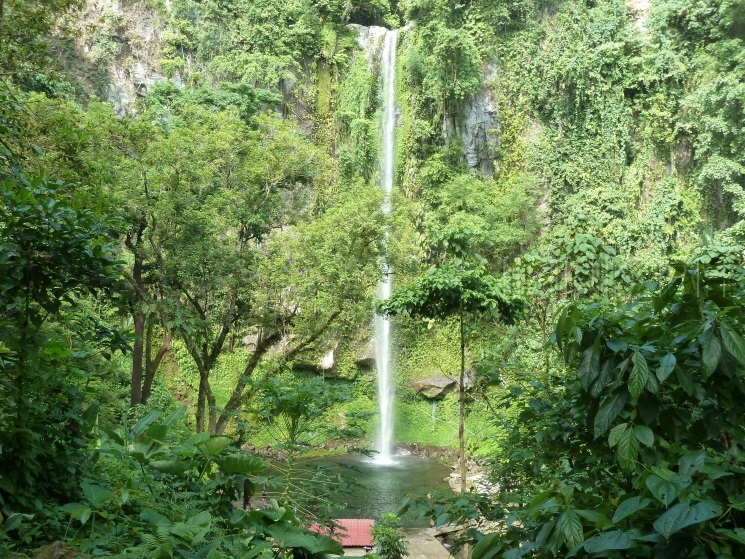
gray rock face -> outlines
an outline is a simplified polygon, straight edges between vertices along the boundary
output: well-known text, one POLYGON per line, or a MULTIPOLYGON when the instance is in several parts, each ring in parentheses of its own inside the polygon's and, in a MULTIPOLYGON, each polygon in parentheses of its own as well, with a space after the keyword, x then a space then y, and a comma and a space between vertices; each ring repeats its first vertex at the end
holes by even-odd
POLYGON ((469 170, 480 170, 484 175, 491 176, 494 172, 494 159, 498 143, 499 131, 498 108, 491 90, 491 83, 497 73, 498 66, 495 60, 484 67, 484 86, 474 95, 465 100, 459 111, 451 118, 445 119, 443 130, 443 138, 447 141, 454 136, 459 136, 463 144, 464 153, 469 170))
POLYGON ((647 22, 650 5, 650 0, 627 0, 627 4, 630 14, 629 14, 636 28, 643 32, 646 31, 647 22))
POLYGON ((376 73, 380 58, 380 52, 387 29, 383 27, 373 26, 369 27, 357 24, 349 24, 348 27, 358 32, 358 43, 365 53, 369 66, 371 72, 376 73))
POLYGON ((457 384, 455 380, 443 375, 432 375, 422 379, 411 380, 407 383, 414 389, 417 394, 429 399, 442 399, 447 394, 454 389, 457 384))
POLYGON ((355 361, 355 364, 360 367, 371 368, 375 366, 376 362, 376 349, 375 340, 374 338, 369 341, 363 353, 358 356, 355 361))

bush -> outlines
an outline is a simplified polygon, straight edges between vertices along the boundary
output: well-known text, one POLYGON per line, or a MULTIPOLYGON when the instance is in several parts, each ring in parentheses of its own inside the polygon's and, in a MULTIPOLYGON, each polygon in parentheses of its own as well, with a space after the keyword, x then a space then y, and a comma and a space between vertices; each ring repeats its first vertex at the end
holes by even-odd
POLYGON ((408 556, 409 554, 405 537, 399 526, 399 519, 397 515, 390 513, 382 515, 380 521, 376 523, 372 531, 374 542, 374 546, 377 551, 378 555, 385 559, 401 559, 408 556))

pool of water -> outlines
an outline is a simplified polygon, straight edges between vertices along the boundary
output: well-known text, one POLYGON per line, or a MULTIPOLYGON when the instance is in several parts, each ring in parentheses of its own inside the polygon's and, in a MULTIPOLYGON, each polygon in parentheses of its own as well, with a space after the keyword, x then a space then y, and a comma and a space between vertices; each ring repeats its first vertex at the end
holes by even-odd
MULTIPOLYGON (((423 496, 434 491, 445 492, 451 491, 445 479, 450 473, 449 467, 430 459, 417 456, 396 456, 391 465, 379 465, 366 456, 356 455, 347 455, 342 457, 336 457, 327 461, 329 465, 338 464, 351 467, 347 473, 359 483, 352 495, 344 497, 338 512, 339 518, 379 518, 382 513, 397 512, 405 495, 412 494, 423 496)), ((414 511, 410 511, 401 518, 403 527, 419 527, 428 525, 429 519, 417 519, 414 511)))

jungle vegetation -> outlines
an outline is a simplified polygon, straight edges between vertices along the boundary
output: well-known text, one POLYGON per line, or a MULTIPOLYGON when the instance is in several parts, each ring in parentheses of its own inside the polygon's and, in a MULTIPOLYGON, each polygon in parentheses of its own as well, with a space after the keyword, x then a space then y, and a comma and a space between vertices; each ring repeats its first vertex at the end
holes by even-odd
MULTIPOLYGON (((307 531, 311 523, 332 524, 331 494, 309 504, 306 481, 297 479, 294 463, 322 447, 365 445, 375 423, 374 373, 358 359, 369 341, 375 310, 394 316, 397 442, 457 448, 481 465, 491 490, 405 501, 438 523, 480 521, 459 537, 474 559, 583 557, 738 558, 745 554, 745 190, 745 3, 741 0, 237 0, 135 0, 131 2, 0 0, 0 555, 26 558, 51 541, 88 556, 171 559, 307 557, 341 552, 333 539, 307 531), (360 24, 402 28, 397 53, 396 193, 390 218, 383 215, 378 187, 379 77, 355 38, 360 24), (408 382, 432 373, 460 379, 460 390, 433 403, 414 393, 408 382), (379 308, 374 299, 383 254, 395 272, 393 299, 379 308), (235 505, 265 482, 275 483, 268 507, 245 511, 235 505), (271 448, 286 466, 274 482, 266 476, 267 460, 245 446, 271 448), (469 132, 478 103, 489 113, 488 130, 469 132), (135 92, 124 104, 123 82, 135 92), (318 364, 331 351, 333 368, 318 364)), ((389 516, 376 535, 397 557, 406 552, 389 516)))

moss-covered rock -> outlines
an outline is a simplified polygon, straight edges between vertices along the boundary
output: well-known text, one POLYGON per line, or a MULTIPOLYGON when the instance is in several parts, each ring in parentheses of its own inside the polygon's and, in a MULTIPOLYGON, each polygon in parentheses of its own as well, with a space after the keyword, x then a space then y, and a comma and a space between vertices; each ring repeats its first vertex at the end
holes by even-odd
POLYGON ((456 387, 456 381, 449 377, 442 375, 431 375, 421 379, 410 380, 408 383, 415 391, 419 395, 429 399, 442 399, 451 391, 456 387))
POLYGON ((75 559, 89 557, 76 549, 61 541, 55 541, 55 542, 42 546, 36 553, 33 559, 75 559))

